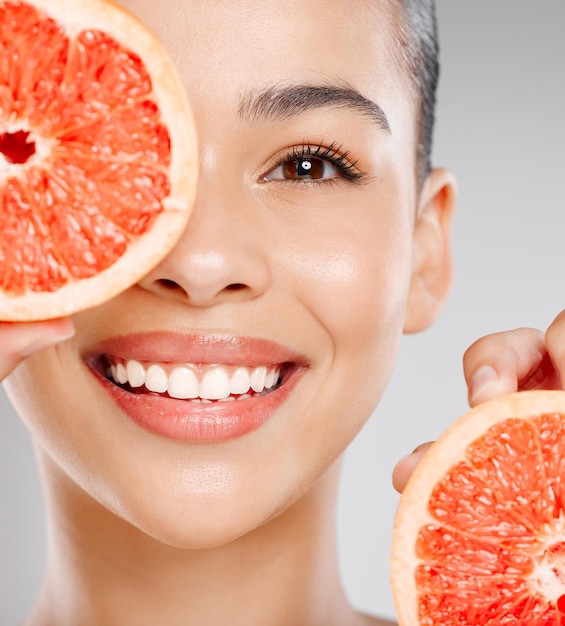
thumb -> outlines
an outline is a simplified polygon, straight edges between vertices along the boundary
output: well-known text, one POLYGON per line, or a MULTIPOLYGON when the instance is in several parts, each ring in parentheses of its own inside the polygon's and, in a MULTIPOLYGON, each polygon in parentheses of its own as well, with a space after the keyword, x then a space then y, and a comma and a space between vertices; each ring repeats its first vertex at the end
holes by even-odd
POLYGON ((413 452, 400 460, 395 467, 393 473, 393 486, 398 492, 402 493, 406 485, 414 470, 427 451, 431 446, 433 442, 428 442, 418 446, 413 452))
POLYGON ((59 319, 36 322, 0 322, 0 380, 4 379, 24 358, 40 350, 74 336, 74 328, 70 318, 61 318, 59 319))

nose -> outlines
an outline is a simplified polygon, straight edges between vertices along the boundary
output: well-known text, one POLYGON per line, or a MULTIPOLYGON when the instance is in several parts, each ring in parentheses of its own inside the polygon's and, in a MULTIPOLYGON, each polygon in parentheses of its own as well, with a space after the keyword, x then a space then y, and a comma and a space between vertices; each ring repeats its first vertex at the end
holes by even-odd
POLYGON ((221 189, 221 184, 207 184, 201 175, 194 207, 188 225, 180 239, 169 255, 139 282, 139 286, 152 293, 197 307, 209 306, 225 302, 243 301, 259 297, 267 288, 270 279, 265 244, 265 238, 261 231, 261 219, 254 215, 254 210, 237 198, 243 193, 221 189))

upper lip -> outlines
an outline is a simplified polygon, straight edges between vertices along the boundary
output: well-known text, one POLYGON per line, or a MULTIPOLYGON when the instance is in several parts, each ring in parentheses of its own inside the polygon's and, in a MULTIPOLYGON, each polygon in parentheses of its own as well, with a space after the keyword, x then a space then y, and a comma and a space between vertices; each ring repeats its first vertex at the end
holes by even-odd
POLYGON ((228 333, 190 334, 162 331, 134 333, 113 337, 98 343, 90 352, 91 358, 106 354, 112 354, 127 359, 168 363, 182 363, 239 365, 244 364, 249 366, 272 365, 283 363, 293 363, 297 365, 306 365, 306 358, 297 352, 277 342, 268 339, 236 335, 228 333))

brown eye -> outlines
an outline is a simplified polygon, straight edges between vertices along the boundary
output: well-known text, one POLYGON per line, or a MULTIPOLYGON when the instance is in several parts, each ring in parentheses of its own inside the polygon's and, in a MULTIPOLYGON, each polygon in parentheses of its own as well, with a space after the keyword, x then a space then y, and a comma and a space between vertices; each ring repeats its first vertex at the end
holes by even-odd
POLYGON ((367 175, 356 167, 356 161, 351 161, 349 157, 349 151, 342 151, 340 146, 333 143, 326 147, 321 144, 316 146, 308 144, 293 147, 289 153, 272 169, 262 177, 262 182, 277 181, 294 181, 300 183, 317 183, 334 182, 340 179, 347 182, 359 182, 367 175))
POLYGON ((318 157, 310 156, 301 156, 297 155, 289 158, 274 169, 265 176, 264 180, 268 181, 275 180, 285 180, 296 181, 325 180, 338 178, 342 176, 341 172, 328 161, 318 157))
MULTIPOLYGON (((293 180, 304 178, 313 179, 320 179, 327 175, 327 169, 334 169, 321 159, 309 157, 311 158, 296 158, 288 161, 282 165, 282 172, 285 178, 293 180)), ((333 173, 335 176, 335 169, 333 173)))

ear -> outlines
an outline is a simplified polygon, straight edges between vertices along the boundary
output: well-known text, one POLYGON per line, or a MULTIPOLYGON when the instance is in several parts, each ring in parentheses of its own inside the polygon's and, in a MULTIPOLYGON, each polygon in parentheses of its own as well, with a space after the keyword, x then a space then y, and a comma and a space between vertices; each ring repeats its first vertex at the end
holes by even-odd
POLYGON ((452 174, 446 169, 434 169, 429 175, 423 185, 420 195, 414 230, 414 246, 413 269, 405 317, 404 333, 414 333, 423 330, 436 320, 446 301, 452 284, 452 261, 450 240, 451 236, 451 223, 456 197, 456 183, 452 174))

